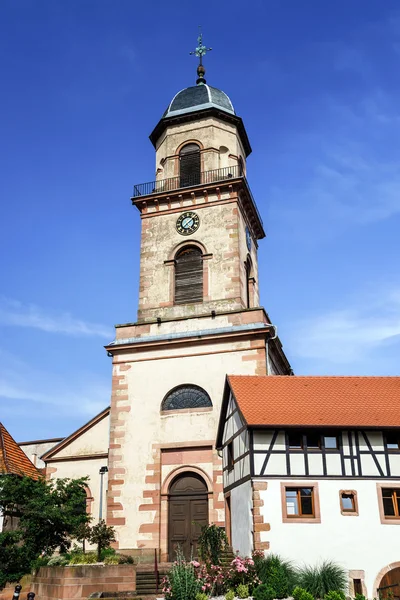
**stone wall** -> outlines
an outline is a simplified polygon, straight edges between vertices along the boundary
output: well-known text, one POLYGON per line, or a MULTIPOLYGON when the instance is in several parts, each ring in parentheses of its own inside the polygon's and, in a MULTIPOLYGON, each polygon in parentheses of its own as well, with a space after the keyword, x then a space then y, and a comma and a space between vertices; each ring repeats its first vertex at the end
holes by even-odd
POLYGON ((41 567, 36 576, 32 576, 30 591, 35 592, 37 600, 59 600, 73 598, 77 600, 86 600, 93 592, 111 592, 136 591, 136 565, 98 565, 81 565, 65 567, 41 567))

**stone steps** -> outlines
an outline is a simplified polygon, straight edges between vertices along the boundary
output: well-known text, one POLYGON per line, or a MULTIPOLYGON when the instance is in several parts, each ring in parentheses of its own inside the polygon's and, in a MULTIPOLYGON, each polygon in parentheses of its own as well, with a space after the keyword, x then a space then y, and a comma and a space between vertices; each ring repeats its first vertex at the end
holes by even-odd
POLYGON ((163 565, 159 570, 159 574, 158 579, 159 583, 157 592, 156 575, 154 571, 154 566, 143 566, 145 565, 139 567, 136 573, 136 595, 144 600, 157 597, 161 597, 163 595, 161 591, 162 587, 162 580, 169 570, 169 565, 163 565))

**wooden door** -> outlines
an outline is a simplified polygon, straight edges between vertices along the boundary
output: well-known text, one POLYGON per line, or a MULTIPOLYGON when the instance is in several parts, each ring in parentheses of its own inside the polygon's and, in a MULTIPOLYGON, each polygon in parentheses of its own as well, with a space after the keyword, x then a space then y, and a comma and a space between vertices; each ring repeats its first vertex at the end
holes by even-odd
POLYGON ((204 482, 200 477, 191 475, 187 476, 182 476, 176 479, 170 487, 168 536, 169 538, 169 560, 172 561, 176 559, 176 551, 179 545, 186 559, 197 558, 197 549, 198 539, 202 526, 208 524, 208 500, 207 489, 204 482))
POLYGON ((380 598, 384 599, 389 598, 393 600, 399 600, 400 596, 400 566, 389 571, 382 579, 379 586, 378 590, 380 598))

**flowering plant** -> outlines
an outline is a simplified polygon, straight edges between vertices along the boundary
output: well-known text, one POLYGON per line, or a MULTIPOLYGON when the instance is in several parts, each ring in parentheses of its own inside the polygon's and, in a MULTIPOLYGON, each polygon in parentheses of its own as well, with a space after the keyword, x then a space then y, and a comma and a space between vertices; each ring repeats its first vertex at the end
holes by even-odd
POLYGON ((223 595, 227 588, 225 575, 221 566, 217 565, 208 564, 201 566, 197 573, 200 582, 201 590, 205 593, 215 596, 223 595))
POLYGON ((240 556, 236 556, 232 562, 227 574, 227 581, 228 587, 236 588, 239 585, 248 585, 251 594, 254 588, 260 584, 260 581, 256 573, 255 564, 253 558, 245 557, 247 558, 241 558, 240 556))
POLYGON ((201 566, 195 561, 188 562, 184 557, 181 550, 178 548, 177 555, 177 559, 171 568, 167 576, 162 579, 162 591, 166 600, 195 600, 197 594, 200 590, 200 582, 196 570, 195 564, 201 566))

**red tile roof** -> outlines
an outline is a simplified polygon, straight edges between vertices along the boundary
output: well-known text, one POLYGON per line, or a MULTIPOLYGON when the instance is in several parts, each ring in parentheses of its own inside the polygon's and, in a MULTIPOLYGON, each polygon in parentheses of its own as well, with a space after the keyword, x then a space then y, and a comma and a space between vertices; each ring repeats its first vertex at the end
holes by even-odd
POLYGON ((5 428, 1 422, 0 424, 0 474, 13 474, 27 476, 36 479, 41 475, 38 470, 33 464, 5 428))
POLYGON ((248 425, 325 426, 361 427, 400 427, 400 377, 312 376, 228 376, 228 382, 239 406, 240 410, 248 425))

